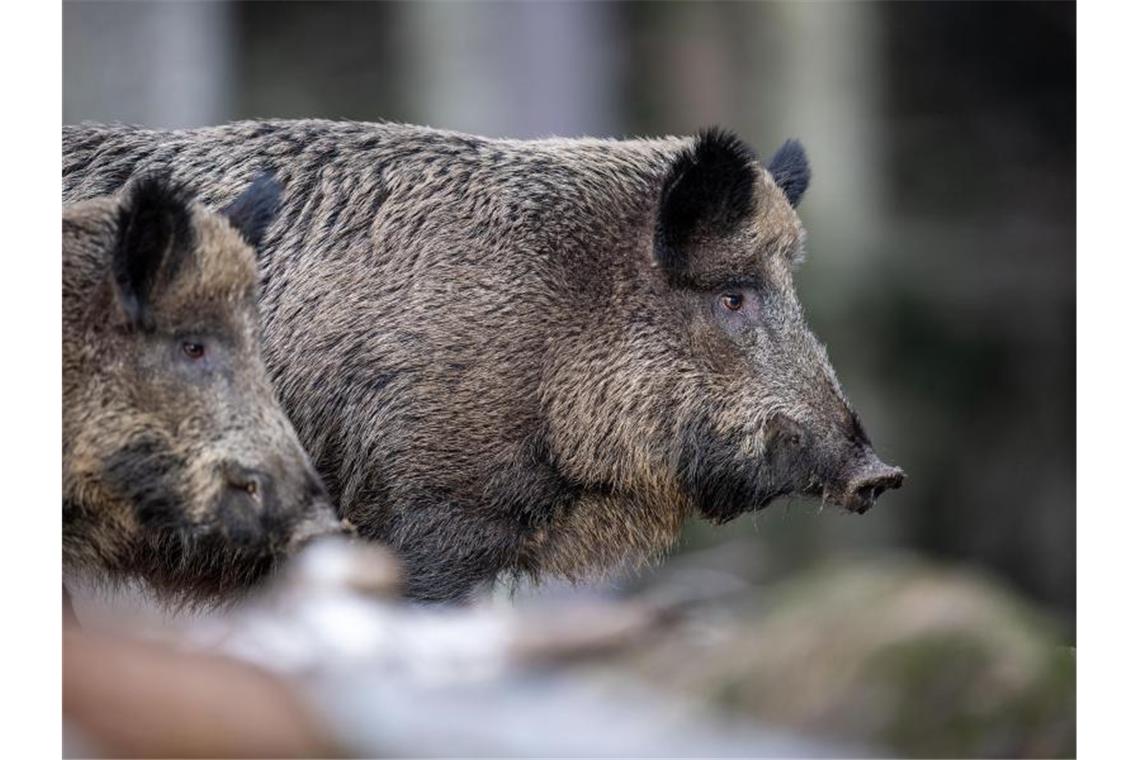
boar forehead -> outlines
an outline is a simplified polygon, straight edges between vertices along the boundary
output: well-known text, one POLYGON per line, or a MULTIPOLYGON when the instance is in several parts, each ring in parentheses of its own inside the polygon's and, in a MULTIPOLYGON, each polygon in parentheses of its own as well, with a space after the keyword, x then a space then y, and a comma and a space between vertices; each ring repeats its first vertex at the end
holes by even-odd
POLYGON ((791 289, 791 272, 802 259, 806 235, 801 220, 767 170, 757 166, 755 201, 753 212, 734 230, 704 230, 693 238, 694 247, 702 253, 692 263, 688 277, 692 286, 698 289, 715 289, 735 284, 758 286, 766 281, 791 289))
POLYGON ((198 207, 195 211, 196 246, 194 253, 194 266, 185 268, 171 285, 170 297, 175 300, 229 301, 238 302, 255 297, 257 290, 257 264, 252 250, 244 241, 239 232, 228 223, 198 207))
POLYGON ((158 334, 168 337, 190 337, 195 336, 210 337, 222 341, 235 351, 248 352, 256 350, 258 323, 255 300, 252 294, 237 302, 215 298, 205 298, 198 300, 181 299, 161 304, 155 315, 155 329, 158 334))
POLYGON ((240 335, 246 337, 257 325, 256 302, 258 290, 257 264, 251 248, 245 244, 238 232, 225 222, 199 208, 195 210, 196 218, 196 245, 191 265, 181 268, 174 280, 155 304, 155 325, 166 332, 198 332, 222 335, 240 335))

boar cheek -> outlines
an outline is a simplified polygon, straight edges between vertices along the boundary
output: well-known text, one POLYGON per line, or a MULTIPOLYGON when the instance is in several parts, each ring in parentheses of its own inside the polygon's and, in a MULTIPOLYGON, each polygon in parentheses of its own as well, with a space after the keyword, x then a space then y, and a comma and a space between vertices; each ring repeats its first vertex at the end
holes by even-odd
POLYGON ((770 484, 765 476, 765 464, 763 460, 745 456, 742 436, 716 432, 708 416, 700 416, 687 424, 683 428, 679 473, 682 484, 695 501, 697 507, 705 518, 717 523, 727 522, 748 511, 764 507, 783 492, 770 484))
POLYGON ((187 470, 186 462, 172 451, 163 441, 151 436, 139 436, 115 451, 106 460, 104 476, 111 491, 123 501, 133 504, 140 526, 145 530, 175 529, 190 523, 182 507, 185 502, 178 482, 180 474, 187 470))

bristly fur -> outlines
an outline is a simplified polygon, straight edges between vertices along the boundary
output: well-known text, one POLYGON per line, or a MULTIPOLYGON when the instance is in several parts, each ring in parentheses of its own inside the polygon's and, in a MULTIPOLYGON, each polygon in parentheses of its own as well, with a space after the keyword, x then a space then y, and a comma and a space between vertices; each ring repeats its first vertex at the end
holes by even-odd
POLYGON ((364 536, 389 544, 405 563, 408 592, 421 600, 455 600, 503 576, 589 578, 657 556, 673 543, 691 514, 722 521, 784 493, 824 487, 840 493, 865 447, 849 435, 851 412, 824 351, 809 329, 795 295, 792 270, 804 231, 786 193, 803 194, 802 151, 785 150, 776 166, 780 187, 743 142, 720 129, 682 138, 499 140, 411 125, 317 120, 270 120, 172 132, 93 124, 64 128, 64 198, 69 201, 91 196, 134 172, 167 167, 199 188, 208 207, 225 208, 259 171, 270 169, 283 185, 280 214, 264 238, 259 296, 265 361, 278 396, 342 513, 364 536), (740 292, 743 308, 729 313, 722 303, 726 287, 740 292), (776 416, 785 415, 803 434, 776 436, 776 416))
POLYGON ((252 247, 259 248, 267 228, 277 213, 281 197, 281 185, 270 172, 263 172, 253 182, 248 189, 221 211, 222 215, 226 217, 252 247))
POLYGON ((769 161, 767 167, 778 185, 784 192, 793 207, 798 206, 810 183, 811 171, 804 147, 798 139, 789 139, 779 148, 769 161))
POLYGON ((692 146, 681 151, 673 161, 662 187, 657 230, 656 255, 668 272, 684 269, 690 240, 703 230, 716 230, 722 233, 737 227, 753 213, 755 206, 756 156, 752 149, 732 133, 715 127, 700 132, 692 146))
POLYGON ((173 279, 194 245, 190 206, 192 196, 185 187, 171 181, 166 172, 142 177, 129 187, 120 211, 119 227, 120 233, 112 261, 112 266, 121 304, 129 323, 146 329, 150 328, 150 293, 160 279, 173 279))

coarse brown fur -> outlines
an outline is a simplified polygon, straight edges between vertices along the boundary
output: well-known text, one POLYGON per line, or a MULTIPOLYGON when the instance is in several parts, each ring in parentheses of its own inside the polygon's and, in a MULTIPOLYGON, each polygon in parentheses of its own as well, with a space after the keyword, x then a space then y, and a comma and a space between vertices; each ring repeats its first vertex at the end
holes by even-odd
POLYGON ((220 601, 266 574, 293 541, 338 528, 331 505, 290 424, 276 401, 260 358, 256 259, 248 241, 273 189, 253 188, 225 216, 205 211, 184 189, 160 177, 146 177, 118 195, 101 197, 65 208, 63 215, 63 542, 65 571, 76 580, 143 580, 169 601, 220 601))
POLYGON ((796 300, 791 273, 802 252, 803 230, 793 206, 807 188, 808 166, 798 143, 788 143, 766 168, 747 147, 725 132, 649 140, 496 140, 414 126, 312 120, 243 122, 214 128, 169 132, 90 124, 64 128, 64 198, 73 201, 113 190, 139 172, 163 169, 200 187, 206 204, 223 206, 258 172, 269 169, 287 185, 281 213, 268 232, 261 258, 265 357, 282 402, 342 511, 368 535, 392 544, 408 566, 409 592, 423 599, 453 599, 504 572, 578 577, 654 556, 669 546, 691 514, 724 521, 792 492, 821 494, 860 512, 903 476, 877 460, 796 300))

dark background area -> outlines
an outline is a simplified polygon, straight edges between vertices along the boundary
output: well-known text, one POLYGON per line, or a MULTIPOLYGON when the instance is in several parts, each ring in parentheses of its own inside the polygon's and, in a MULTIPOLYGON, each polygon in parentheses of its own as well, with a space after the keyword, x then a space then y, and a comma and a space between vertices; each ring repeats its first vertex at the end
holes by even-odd
POLYGON ((732 129, 766 155, 789 136, 803 139, 816 175, 801 209, 809 234, 809 259, 800 274, 798 291, 881 455, 907 469, 909 482, 862 518, 807 503, 779 504, 721 529, 695 522, 658 574, 693 566, 723 570, 761 585, 803 571, 824 558, 902 549, 997 574, 1051 608, 1075 635, 1075 4, 1066 3, 238 3, 81 3, 64 5, 64 120, 129 121, 156 127, 187 127, 253 117, 324 117, 414 122, 496 136, 631 136, 688 133, 713 123, 732 129))

